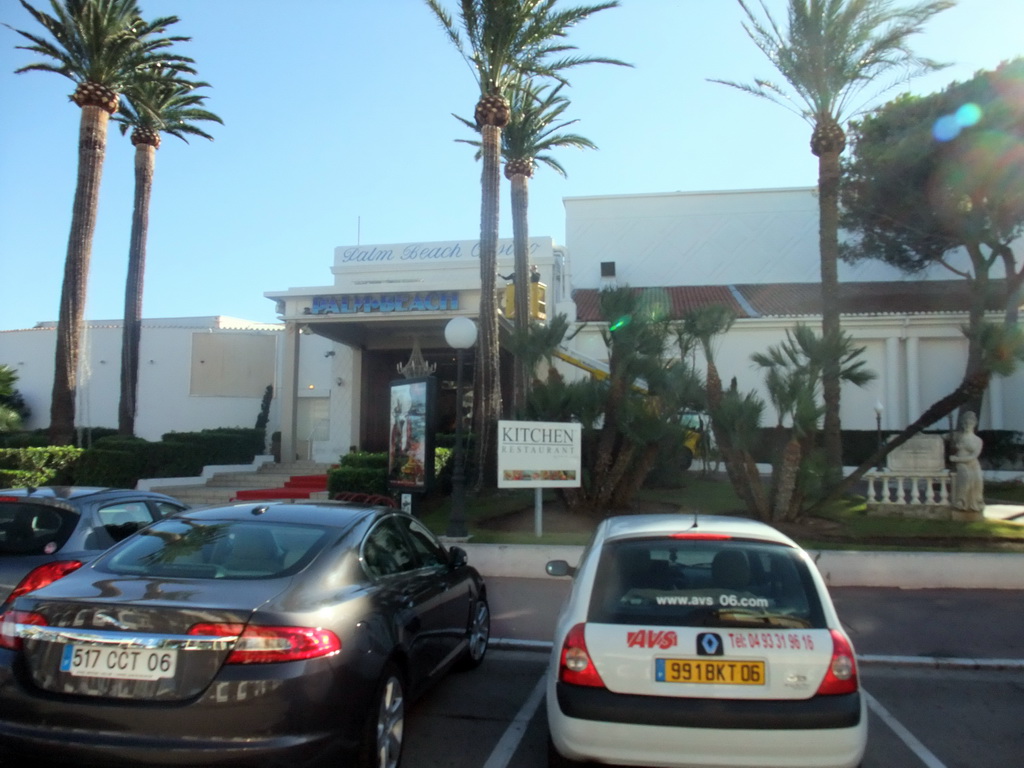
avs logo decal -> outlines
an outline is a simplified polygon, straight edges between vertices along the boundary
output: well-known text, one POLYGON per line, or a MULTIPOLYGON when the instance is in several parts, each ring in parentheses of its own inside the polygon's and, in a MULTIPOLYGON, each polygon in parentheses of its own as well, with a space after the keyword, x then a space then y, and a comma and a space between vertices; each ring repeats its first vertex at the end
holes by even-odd
POLYGON ((724 654, 722 638, 716 633, 702 633, 697 636, 696 647, 696 654, 703 656, 720 656, 724 654))
POLYGON ((674 647, 678 644, 678 637, 676 631, 652 630, 640 630, 627 633, 627 647, 655 648, 666 649, 674 647))

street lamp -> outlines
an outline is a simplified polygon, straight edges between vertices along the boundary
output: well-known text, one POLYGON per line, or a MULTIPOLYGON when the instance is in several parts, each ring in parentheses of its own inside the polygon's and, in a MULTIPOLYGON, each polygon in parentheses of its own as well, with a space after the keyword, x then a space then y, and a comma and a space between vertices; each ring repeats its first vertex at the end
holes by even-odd
POLYGON ((445 328, 445 338, 448 345, 456 350, 456 432, 453 462, 451 508, 451 512, 446 535, 452 538, 464 538, 468 535, 465 511, 465 466, 463 440, 463 362, 465 350, 472 348, 477 339, 477 325, 466 316, 458 316, 449 321, 445 328))
MULTIPOLYGON (((877 447, 880 452, 882 448, 882 443, 881 420, 884 407, 880 401, 876 401, 874 409, 876 417, 877 447)), ((881 472, 883 468, 881 458, 879 458, 876 469, 881 472)))

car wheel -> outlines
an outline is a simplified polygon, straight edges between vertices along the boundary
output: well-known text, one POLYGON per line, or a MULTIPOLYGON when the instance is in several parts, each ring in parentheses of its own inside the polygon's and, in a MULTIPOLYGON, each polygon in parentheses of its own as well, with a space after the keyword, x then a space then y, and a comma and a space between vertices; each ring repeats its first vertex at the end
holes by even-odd
POLYGON ((460 669, 467 670, 478 668, 483 661, 488 647, 490 631, 490 612, 486 596, 481 595, 473 605, 467 635, 468 647, 459 664, 460 669))
POLYGON ((589 764, 575 761, 565 757, 558 752, 549 735, 548 740, 548 768, 583 768, 589 764))
POLYGON ((359 761, 360 768, 399 768, 403 745, 405 704, 404 686, 400 672, 392 663, 385 666, 368 719, 359 761))

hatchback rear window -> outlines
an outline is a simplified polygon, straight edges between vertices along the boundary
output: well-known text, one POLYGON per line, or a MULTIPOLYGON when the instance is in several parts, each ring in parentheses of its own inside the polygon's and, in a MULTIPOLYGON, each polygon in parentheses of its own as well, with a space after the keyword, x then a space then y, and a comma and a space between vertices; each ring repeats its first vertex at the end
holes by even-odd
POLYGON ((825 628, 825 620, 815 585, 800 552, 786 546, 750 540, 682 539, 655 538, 613 541, 606 544, 601 552, 589 610, 589 620, 597 623, 705 626, 825 628))
POLYGON ((99 569, 117 574, 184 578, 239 579, 260 579, 286 576, 301 570, 323 546, 331 529, 323 527, 280 523, 225 521, 196 521, 185 518, 171 518, 159 521, 135 535, 98 563, 99 569))
POLYGON ((76 512, 41 504, 25 502, 6 502, 0 505, 0 555, 34 555, 53 554, 63 546, 75 529, 79 516, 76 512))

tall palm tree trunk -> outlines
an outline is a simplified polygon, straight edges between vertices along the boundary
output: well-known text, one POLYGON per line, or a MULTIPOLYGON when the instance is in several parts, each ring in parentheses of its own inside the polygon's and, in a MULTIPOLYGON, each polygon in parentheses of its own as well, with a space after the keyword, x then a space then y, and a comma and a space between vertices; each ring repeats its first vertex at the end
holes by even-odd
POLYGON ((74 442, 75 428, 75 402, 78 384, 78 366, 87 290, 87 281, 96 221, 109 117, 108 111, 98 106, 87 104, 81 107, 79 142, 78 170, 71 226, 67 250, 58 319, 55 355, 55 369, 51 405, 50 439, 54 445, 67 445, 74 442))
MULTIPOLYGON (((818 154, 819 160, 819 238, 822 312, 822 334, 827 347, 836 349, 841 329, 840 322, 838 274, 838 236, 840 163, 839 157, 845 142, 844 136, 837 149, 833 143, 818 154)), ((825 407, 823 435, 827 466, 838 477, 842 471, 842 442, 840 416, 840 394, 839 359, 829 358, 823 366, 822 380, 823 398, 825 407)), ((842 130, 836 127, 842 137, 842 130)))
POLYGON ((478 489, 487 485, 486 479, 491 475, 490 469, 496 466, 496 426, 501 414, 501 392, 496 295, 497 251, 499 212, 501 128, 484 123, 481 127, 482 147, 482 173, 480 267, 481 284, 479 318, 479 354, 475 376, 474 417, 476 437, 478 474, 476 485, 478 489))
POLYGON ((137 409, 137 399, 143 292, 149 209, 155 165, 156 147, 150 143, 136 143, 135 164, 135 193, 126 284, 121 359, 121 386, 118 417, 118 430, 121 435, 133 436, 137 409))
MULTIPOLYGON (((529 233, 528 220, 529 176, 517 173, 511 175, 511 208, 514 243, 514 305, 515 325, 521 339, 530 325, 530 291, 532 286, 529 280, 529 233)), ((528 371, 521 355, 517 354, 514 359, 513 406, 515 414, 521 414, 525 406, 532 371, 528 371)))

